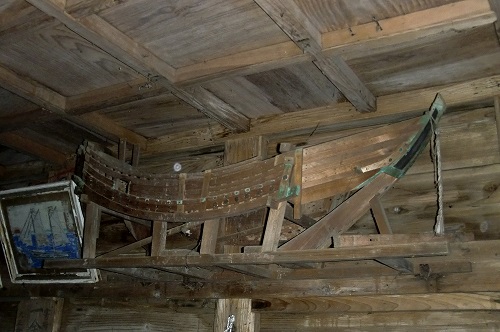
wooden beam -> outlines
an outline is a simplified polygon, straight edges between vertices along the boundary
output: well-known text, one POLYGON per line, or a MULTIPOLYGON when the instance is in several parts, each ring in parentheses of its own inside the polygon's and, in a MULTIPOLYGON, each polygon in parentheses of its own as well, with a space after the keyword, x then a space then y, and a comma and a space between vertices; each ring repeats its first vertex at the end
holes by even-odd
POLYGON ((125 267, 152 267, 189 266, 209 266, 230 264, 241 265, 268 264, 310 263, 374 259, 382 257, 411 257, 443 255, 448 255, 448 245, 446 241, 426 243, 409 243, 394 245, 384 245, 344 248, 282 251, 257 253, 238 253, 203 255, 174 255, 158 257, 111 257, 92 259, 70 260, 46 260, 44 268, 79 268, 84 267, 88 268, 125 267))
POLYGON ((151 252, 151 256, 162 256, 166 249, 165 247, 166 243, 167 231, 167 222, 157 221, 153 221, 152 239, 151 252))
MULTIPOLYGON (((385 234, 389 235, 393 234, 392 229, 386 214, 383 206, 380 200, 380 196, 376 195, 371 199, 370 204, 371 211, 378 230, 380 234, 385 234)), ((410 273, 413 272, 413 264, 408 260, 404 258, 384 258, 376 260, 377 261, 398 271, 410 273)))
POLYGON ((329 56, 325 56, 322 51, 322 39, 321 34, 314 25, 300 9, 296 3, 292 1, 284 2, 280 0, 254 0, 286 34, 305 52, 311 54, 314 58, 314 63, 323 73, 344 95, 355 107, 359 112, 371 112, 376 110, 376 98, 341 57, 337 55, 329 56))
POLYGON ((147 140, 145 137, 138 134, 130 130, 119 125, 107 117, 99 113, 95 112, 93 113, 88 113, 84 114, 79 117, 73 117, 71 122, 76 122, 87 128, 102 134, 107 137, 112 138, 114 141, 119 142, 120 138, 126 139, 130 143, 139 145, 142 149, 147 150, 147 140))
POLYGON ((111 251, 110 251, 98 256, 99 258, 117 256, 121 254, 128 253, 133 250, 142 247, 151 243, 152 241, 152 236, 150 236, 145 238, 124 246, 111 251))
POLYGON ((500 310, 500 294, 495 293, 489 294, 451 293, 448 294, 438 293, 432 294, 379 295, 325 297, 280 298, 266 298, 253 300, 252 308, 257 312, 308 313, 319 312, 324 313, 387 312, 422 311, 464 311, 487 310, 500 310))
POLYGON ((364 57, 378 49, 384 50, 393 45, 419 39, 425 36, 436 35, 453 30, 466 30, 493 23, 496 19, 496 15, 491 9, 487 0, 465 0, 398 16, 324 33, 322 37, 323 48, 327 51, 339 52, 349 57, 360 57, 354 53, 362 51, 364 57))
POLYGON ((72 116, 66 113, 66 97, 65 97, 35 81, 25 78, 21 79, 19 75, 5 68, 0 67, 0 86, 36 104, 52 113, 65 119, 72 123, 80 126, 87 130, 100 132, 106 137, 110 137, 117 142, 120 137, 127 138, 128 141, 146 147, 146 138, 118 125, 114 122, 102 115, 95 113, 85 114, 81 117, 72 116))
POLYGON ((201 242, 200 249, 200 254, 214 254, 216 251, 217 238, 219 231, 219 227, 220 223, 219 220, 213 219, 215 220, 208 220, 204 222, 203 226, 201 242))
POLYGON ((18 151, 32 155, 43 160, 45 160, 58 165, 64 165, 71 160, 71 156, 67 155, 60 152, 37 142, 29 139, 25 137, 21 134, 17 132, 4 132, 0 134, 0 144, 11 148, 18 151))
POLYGON ((0 133, 12 131, 26 127, 33 123, 35 119, 37 123, 50 121, 60 117, 56 114, 42 107, 40 107, 35 109, 28 111, 20 113, 16 112, 17 113, 1 116, 0 117, 0 133))
POLYGON ((249 130, 250 122, 249 118, 239 112, 233 107, 222 100, 211 92, 202 87, 196 87, 189 90, 185 90, 177 89, 174 94, 203 113, 207 116, 215 120, 233 132, 245 132, 249 130))
POLYGON ((58 332, 61 327, 61 322, 63 314, 63 307, 64 299, 60 298, 31 298, 20 301, 17 312, 17 316, 15 330, 16 332, 27 331, 50 332, 58 332))
POLYGON ((418 117, 427 109, 438 91, 446 101, 449 110, 470 103, 490 100, 500 94, 500 74, 464 82, 415 90, 378 97, 377 104, 377 112, 365 113, 354 113, 351 103, 340 103, 334 106, 329 106, 260 118, 251 120, 249 132, 228 135, 224 127, 215 125, 209 129, 189 130, 161 137, 148 143, 148 153, 182 151, 196 148, 211 147, 224 144, 225 140, 272 134, 285 131, 289 133, 308 133, 325 130, 336 131, 370 126, 385 123, 398 122, 406 119, 418 117))
POLYGON ((332 236, 334 239, 339 235, 346 231, 369 209, 369 201, 373 196, 384 192, 390 188, 397 180, 395 177, 382 173, 371 182, 357 192, 333 211, 329 213, 312 226, 281 246, 279 250, 292 250, 311 249, 327 247, 332 244, 332 236))
POLYGON ((65 97, 33 80, 25 77, 22 78, 12 71, 4 67, 0 67, 0 86, 5 89, 10 91, 50 111, 58 114, 65 115, 66 100, 65 97))
POLYGON ((252 312, 252 299, 239 298, 241 299, 221 299, 217 300, 217 304, 215 316, 214 331, 227 331, 250 332, 259 332, 259 314, 252 312))
POLYGON ((66 112, 69 114, 79 115, 104 109, 115 106, 124 104, 135 101, 149 98, 170 92, 167 88, 146 78, 142 77, 131 81, 125 82, 109 86, 66 98, 66 112))
POLYGON ((99 232, 101 215, 100 207, 96 204, 92 202, 88 202, 86 208, 84 227, 84 234, 83 236, 84 240, 82 252, 82 258, 96 258, 96 243, 99 236, 99 232))
POLYGON ((175 69, 146 48, 129 37, 95 14, 76 19, 65 11, 64 4, 54 0, 29 0, 30 3, 47 14, 57 19, 71 30, 93 43, 120 61, 126 64, 146 77, 159 77, 157 82, 167 88, 175 95, 214 120, 219 121, 230 130, 238 132, 248 130, 248 119, 232 107, 204 89, 198 88, 192 93, 172 85, 175 80, 175 69))
POLYGON ((270 251, 276 251, 278 247, 278 244, 280 236, 287 203, 286 201, 281 201, 283 202, 279 202, 277 208, 272 208, 270 209, 265 228, 262 244, 262 248, 261 250, 265 252, 270 251))

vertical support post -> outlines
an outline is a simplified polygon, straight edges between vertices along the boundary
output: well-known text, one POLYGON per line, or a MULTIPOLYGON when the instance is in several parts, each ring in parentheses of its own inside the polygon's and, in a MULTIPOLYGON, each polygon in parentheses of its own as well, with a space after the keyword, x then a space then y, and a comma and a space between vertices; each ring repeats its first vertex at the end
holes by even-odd
POLYGON ((96 203, 92 202, 88 202, 86 208, 86 212, 84 225, 83 248, 83 258, 95 258, 96 252, 96 241, 99 236, 99 231, 101 216, 101 209, 96 203))
POLYGON ((139 165, 140 151, 140 146, 136 144, 133 145, 132 158, 132 166, 134 166, 135 167, 139 165))
POLYGON ((380 195, 375 195, 370 202, 370 206, 373 216, 375 223, 380 234, 392 234, 392 229, 380 200, 380 195))
POLYGON ((271 208, 269 214, 265 229, 262 245, 262 251, 273 251, 277 250, 284 217, 287 203, 286 201, 282 201, 278 203, 277 208, 271 208))
POLYGON ((151 252, 151 256, 161 256, 165 250, 166 239, 167 233, 167 222, 164 222, 155 220, 153 223, 152 237, 151 252))
POLYGON ((127 143, 125 139, 120 139, 119 143, 118 152, 118 159, 121 161, 125 162, 126 156, 126 147, 127 143))
MULTIPOLYGON (((302 176, 303 156, 303 152, 302 148, 300 148, 295 150, 294 159, 294 163, 292 177, 291 186, 299 186, 300 190, 302 190, 302 176)), ((300 219, 302 216, 302 202, 301 198, 302 196, 300 192, 299 194, 292 199, 294 206, 293 215, 294 219, 300 219)))
POLYGON ((217 240, 219 229, 220 224, 218 219, 214 219, 212 220, 208 220, 204 222, 203 227, 201 242, 200 249, 200 254, 214 254, 216 251, 217 240))
POLYGON ((223 331, 227 328, 228 318, 232 315, 234 315, 233 331, 242 332, 258 332, 260 329, 260 318, 258 313, 252 313, 252 299, 219 299, 217 302, 216 314, 215 318, 214 331, 223 331))
POLYGON ((15 332, 33 331, 44 332, 58 332, 60 328, 64 300, 61 298, 32 298, 28 300, 22 300, 19 304, 16 321, 15 332))

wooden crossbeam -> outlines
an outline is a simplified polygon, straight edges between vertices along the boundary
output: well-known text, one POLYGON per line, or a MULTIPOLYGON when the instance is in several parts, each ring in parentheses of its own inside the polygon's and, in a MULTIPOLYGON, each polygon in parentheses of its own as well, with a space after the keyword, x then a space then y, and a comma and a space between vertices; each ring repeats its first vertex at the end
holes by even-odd
POLYGON ((398 181, 395 177, 382 173, 376 178, 343 203, 312 226, 289 241, 281 246, 279 250, 292 250, 311 249, 327 247, 332 244, 332 239, 337 237, 351 227, 369 208, 369 201, 374 195, 382 193, 389 189, 394 182, 398 181))
MULTIPOLYGON (((378 230, 380 234, 386 234, 388 235, 393 234, 392 229, 386 214, 383 206, 380 200, 380 196, 376 195, 371 199, 370 204, 370 208, 372 212, 373 218, 376 224, 378 230)), ((407 272, 411 273, 414 270, 412 262, 404 258, 384 258, 376 260, 379 262, 401 272, 407 272)))
POLYGON ((29 139, 25 137, 21 134, 17 132, 4 132, 0 134, 0 144, 7 146, 15 150, 32 155, 43 160, 60 165, 65 165, 72 158, 65 154, 44 145, 38 142, 29 139))
POLYGON ((452 108, 460 105, 487 100, 491 102, 492 98, 500 93, 500 75, 491 76, 459 83, 420 89, 378 97, 377 103, 377 112, 363 113, 353 113, 353 106, 349 103, 340 103, 334 106, 329 106, 288 113, 281 115, 275 115, 251 120, 249 132, 227 135, 227 131, 221 126, 214 125, 210 129, 188 130, 173 134, 163 136, 148 143, 148 153, 182 151, 194 148, 201 148, 217 146, 223 144, 225 140, 272 134, 286 131, 291 135, 295 132, 309 132, 325 130, 334 131, 364 127, 385 123, 398 122, 403 120, 420 116, 422 112, 428 110, 430 101, 434 99, 438 90, 446 101, 448 108, 452 108), (319 125, 317 119, 321 119, 319 125))
POLYGON ((406 243, 394 245, 380 245, 346 248, 299 250, 256 253, 242 253, 191 255, 173 255, 158 257, 111 257, 91 259, 71 260, 46 260, 44 268, 79 268, 84 267, 88 268, 125 267, 152 267, 197 266, 202 267, 218 265, 228 265, 232 264, 239 265, 268 264, 310 263, 374 259, 384 257, 411 257, 447 255, 449 251, 447 240, 426 243, 406 243))
POLYGON ((325 56, 322 51, 322 38, 321 34, 294 1, 290 1, 284 2, 280 0, 254 0, 269 16, 303 51, 312 55, 314 59, 315 64, 322 72, 344 95, 355 107, 359 112, 371 112, 376 110, 376 98, 341 57, 337 55, 325 56))
POLYGON ((140 73, 145 77, 158 77, 158 84, 163 85, 179 98, 196 108, 209 117, 219 122, 230 130, 236 132, 248 130, 248 119, 232 107, 221 100, 211 93, 199 87, 194 93, 172 85, 175 80, 175 69, 146 48, 123 33, 102 18, 95 14, 76 19, 65 11, 64 3, 53 0, 29 0, 30 3, 47 14, 57 19, 71 30, 93 43, 117 59, 140 73))

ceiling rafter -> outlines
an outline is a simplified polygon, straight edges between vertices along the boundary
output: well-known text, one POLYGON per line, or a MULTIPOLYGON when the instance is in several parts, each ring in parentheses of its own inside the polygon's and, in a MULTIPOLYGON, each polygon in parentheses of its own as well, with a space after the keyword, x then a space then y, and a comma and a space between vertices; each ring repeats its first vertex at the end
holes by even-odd
POLYGON ((279 132, 285 131, 290 133, 294 131, 311 132, 325 130, 340 130, 364 127, 383 123, 399 121, 419 116, 421 112, 428 109, 429 101, 434 99, 436 92, 440 92, 449 107, 487 100, 491 98, 491 104, 494 96, 500 94, 500 75, 487 77, 460 83, 421 89, 378 97, 378 112, 360 113, 352 112, 353 106, 349 103, 340 103, 334 106, 323 107, 279 115, 259 118, 251 121, 250 130, 246 133, 227 135, 227 131, 221 126, 213 126, 209 129, 189 130, 161 137, 148 143, 148 153, 181 151, 196 148, 210 147, 223 144, 224 140, 263 135, 268 135, 279 132))
POLYGON ((0 86, 34 103, 42 108, 41 114, 46 113, 41 119, 45 119, 52 116, 60 117, 87 130, 94 132, 97 130, 100 134, 108 138, 116 141, 121 138, 125 138, 132 143, 141 145, 141 147, 146 148, 146 138, 120 126, 108 118, 95 114, 87 114, 82 117, 71 115, 66 112, 66 97, 35 81, 25 77, 21 78, 20 76, 6 68, 0 67, 0 86), (97 116, 99 121, 94 121, 97 116))
POLYGON ((144 47, 95 14, 76 19, 65 11, 65 1, 47 0, 27 0, 33 5, 47 14, 57 19, 71 30, 99 47, 109 54, 148 78, 155 79, 158 83, 168 88, 174 95, 196 108, 209 117, 219 122, 231 131, 238 132, 248 130, 249 124, 248 118, 210 92, 193 94, 186 90, 175 86, 175 69, 144 47))
POLYGON ((355 107, 359 112, 371 112, 376 110, 376 98, 353 71, 340 56, 336 55, 326 56, 323 54, 321 33, 305 15, 293 0, 285 2, 280 1, 254 0, 267 14, 304 52, 312 55, 314 59, 315 64, 322 72, 344 95, 355 107))
POLYGON ((53 163, 59 165, 65 165, 70 159, 71 161, 71 156, 65 154, 51 148, 40 143, 27 138, 20 133, 16 132, 4 132, 0 134, 0 144, 1 144, 24 153, 27 153, 36 157, 53 163))

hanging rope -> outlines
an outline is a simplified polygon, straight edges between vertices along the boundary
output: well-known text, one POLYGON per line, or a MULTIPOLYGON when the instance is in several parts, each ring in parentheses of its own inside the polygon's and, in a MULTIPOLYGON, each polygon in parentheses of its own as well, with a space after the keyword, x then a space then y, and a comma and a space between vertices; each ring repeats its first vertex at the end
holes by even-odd
POLYGON ((438 208, 436 218, 436 222, 434 226, 434 231, 436 235, 444 235, 443 196, 442 166, 441 163, 440 136, 440 130, 437 126, 434 119, 431 118, 432 134, 432 139, 431 150, 434 166, 434 183, 437 190, 437 194, 438 208))
POLYGON ((235 321, 235 317, 234 315, 230 315, 227 320, 226 328, 225 328, 224 332, 232 332, 233 330, 233 325, 235 321))

